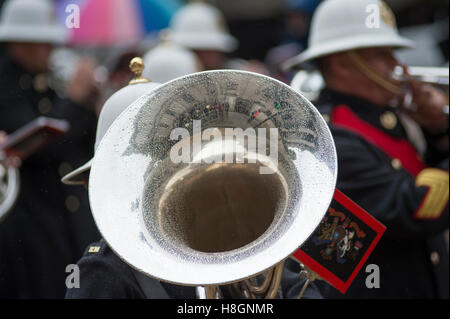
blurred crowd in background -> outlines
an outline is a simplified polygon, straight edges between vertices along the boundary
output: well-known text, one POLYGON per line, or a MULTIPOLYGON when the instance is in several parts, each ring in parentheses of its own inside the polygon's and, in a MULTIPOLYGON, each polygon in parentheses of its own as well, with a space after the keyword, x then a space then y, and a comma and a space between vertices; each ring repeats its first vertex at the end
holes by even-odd
MULTIPOLYGON (((54 0, 56 16, 62 27, 66 28, 66 21, 73 11, 66 11, 69 5, 76 4, 80 10, 80 28, 67 29, 67 40, 63 47, 56 47, 49 60, 49 67, 56 80, 54 86, 59 89, 77 75, 77 85, 85 84, 79 91, 93 90, 98 95, 93 107, 97 113, 105 100, 118 89, 126 85, 132 76, 129 72, 128 63, 132 57, 144 55, 164 40, 160 32, 167 29, 177 33, 177 28, 185 28, 187 25, 177 25, 175 19, 170 21, 187 3, 200 1, 174 0, 134 0, 130 1, 54 0)), ((288 59, 301 53, 307 46, 310 19, 321 0, 205 0, 201 1, 213 5, 220 10, 218 19, 223 19, 223 33, 229 33, 234 39, 226 47, 213 50, 195 48, 206 44, 190 43, 188 38, 177 42, 197 54, 203 64, 198 70, 229 68, 253 71, 271 76, 288 83, 292 80, 293 72, 283 72, 280 65, 288 59)), ((394 11, 401 34, 416 41, 417 47, 413 50, 401 51, 397 54, 406 65, 417 66, 444 66, 448 60, 448 18, 449 0, 416 0, 400 1, 388 0, 387 2, 394 11)), ((200 20, 209 19, 200 12, 200 16, 193 16, 180 23, 190 23, 189 19, 193 20, 191 27, 195 28, 195 23, 206 25, 211 22, 200 20)))

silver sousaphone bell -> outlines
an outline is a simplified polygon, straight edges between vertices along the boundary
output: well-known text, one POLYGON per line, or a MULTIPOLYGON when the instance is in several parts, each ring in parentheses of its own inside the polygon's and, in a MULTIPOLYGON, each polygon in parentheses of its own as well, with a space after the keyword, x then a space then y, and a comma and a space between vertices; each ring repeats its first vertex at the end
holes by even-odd
POLYGON ((176 79, 156 89, 130 105, 112 125, 99 145, 90 173, 89 192, 92 211, 99 230, 113 251, 133 268, 146 275, 172 284, 204 287, 205 296, 211 298, 220 296, 219 286, 227 285, 234 292, 231 296, 254 298, 275 297, 279 284, 281 265, 312 233, 322 220, 332 199, 337 175, 337 158, 334 143, 327 125, 315 107, 305 98, 283 83, 265 76, 242 71, 212 71, 194 74, 176 79))

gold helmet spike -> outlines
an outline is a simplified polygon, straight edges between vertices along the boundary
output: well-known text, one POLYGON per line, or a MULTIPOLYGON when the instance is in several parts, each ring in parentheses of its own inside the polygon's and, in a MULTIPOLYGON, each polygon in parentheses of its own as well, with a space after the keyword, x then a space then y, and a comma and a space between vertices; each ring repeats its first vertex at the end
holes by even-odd
POLYGON ((130 62, 129 67, 131 71, 135 74, 135 77, 129 82, 129 86, 130 85, 141 83, 147 83, 152 81, 147 78, 143 77, 142 74, 145 68, 144 60, 140 57, 134 57, 130 62))

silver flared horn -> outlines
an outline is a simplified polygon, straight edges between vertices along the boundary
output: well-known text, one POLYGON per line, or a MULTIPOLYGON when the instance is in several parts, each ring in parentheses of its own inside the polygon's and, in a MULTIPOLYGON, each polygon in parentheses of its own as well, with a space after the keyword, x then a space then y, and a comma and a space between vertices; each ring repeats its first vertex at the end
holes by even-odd
MULTIPOLYGON (((129 265, 148 276, 179 285, 200 286, 222 285, 239 282, 270 269, 291 255, 312 233, 324 216, 334 193, 337 171, 336 151, 332 137, 326 123, 313 105, 305 98, 283 83, 265 76, 242 71, 211 71, 194 74, 176 79, 158 88, 130 105, 111 126, 97 149, 90 176, 89 191, 92 211, 99 230, 112 249, 129 265), (246 135, 244 140, 236 136, 241 130, 246 135)), ((279 274, 276 268, 272 273, 279 274)))

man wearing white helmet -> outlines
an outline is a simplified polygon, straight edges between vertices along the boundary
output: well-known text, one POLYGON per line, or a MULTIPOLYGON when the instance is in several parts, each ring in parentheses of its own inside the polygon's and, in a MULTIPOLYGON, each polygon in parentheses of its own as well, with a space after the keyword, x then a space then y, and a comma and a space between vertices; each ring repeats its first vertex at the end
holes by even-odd
POLYGON ((218 9, 201 1, 195 1, 181 8, 173 17, 170 23, 170 28, 171 32, 169 36, 170 40, 177 44, 192 50, 196 53, 207 71, 208 70, 221 69, 225 66, 227 57, 226 54, 234 51, 238 47, 238 42, 229 32, 223 15, 218 9))
POLYGON ((434 88, 409 81, 408 86, 412 94, 412 101, 406 104, 402 83, 393 80, 391 75, 400 64, 394 56, 394 49, 411 47, 414 43, 398 35, 394 14, 384 2, 377 0, 326 0, 319 6, 313 17, 308 49, 286 64, 292 65, 312 61, 320 68, 326 84, 316 104, 330 126, 335 140, 339 163, 338 188, 387 226, 386 232, 366 264, 376 264, 380 272, 371 275, 363 271, 358 275, 345 296, 324 283, 322 291, 325 297, 372 298, 448 298, 448 252, 443 234, 448 227, 448 146, 438 149, 437 145, 441 138, 448 138, 448 119, 442 110, 448 102, 444 96, 434 88), (427 152, 422 156, 408 138, 408 132, 402 121, 406 113, 414 122, 414 127, 421 130, 428 142, 427 152))
POLYGON ((65 296, 65 270, 68 264, 75 263, 82 253, 85 246, 100 237, 90 214, 87 195, 78 190, 63 186, 59 182, 60 177, 73 167, 78 166, 89 158, 91 145, 95 131, 96 115, 85 107, 93 88, 89 72, 78 72, 67 93, 68 98, 61 98, 49 83, 49 58, 55 44, 62 44, 65 39, 65 30, 57 25, 53 12, 53 3, 48 0, 8 0, 3 4, 0 19, 0 44, 3 50, 0 61, 0 130, 10 134, 39 117, 44 116, 67 120, 70 124, 70 130, 63 136, 23 161, 20 171, 21 176, 19 197, 9 215, 0 226, 0 298, 56 298, 65 296))

